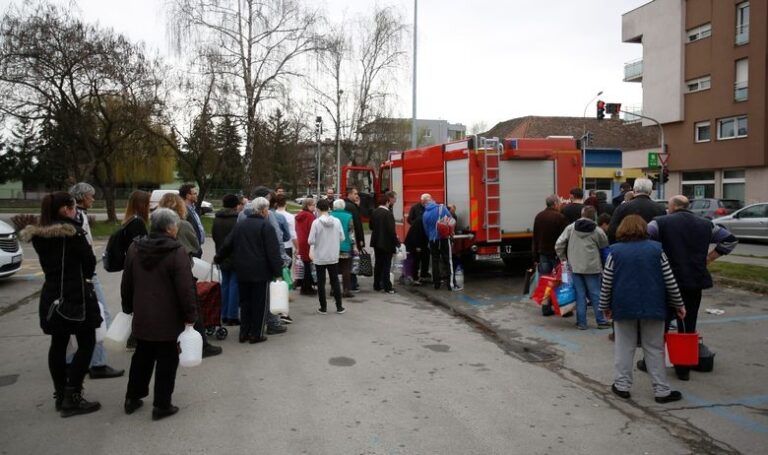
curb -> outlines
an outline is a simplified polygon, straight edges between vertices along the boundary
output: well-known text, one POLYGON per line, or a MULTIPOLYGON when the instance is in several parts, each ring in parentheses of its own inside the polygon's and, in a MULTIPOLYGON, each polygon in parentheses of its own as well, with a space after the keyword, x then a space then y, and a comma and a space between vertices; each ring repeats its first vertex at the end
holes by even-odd
POLYGON ((730 287, 743 289, 745 290, 763 294, 768 294, 768 284, 765 284, 757 282, 736 279, 713 274, 712 277, 717 284, 730 287))

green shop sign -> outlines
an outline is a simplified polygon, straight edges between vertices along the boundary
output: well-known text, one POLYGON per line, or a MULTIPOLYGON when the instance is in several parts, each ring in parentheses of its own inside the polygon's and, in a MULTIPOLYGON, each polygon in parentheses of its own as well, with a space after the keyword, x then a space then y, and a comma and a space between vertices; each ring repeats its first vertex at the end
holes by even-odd
POLYGON ((660 167, 659 160, 659 154, 654 152, 649 152, 647 156, 647 167, 650 168, 658 168, 660 167))

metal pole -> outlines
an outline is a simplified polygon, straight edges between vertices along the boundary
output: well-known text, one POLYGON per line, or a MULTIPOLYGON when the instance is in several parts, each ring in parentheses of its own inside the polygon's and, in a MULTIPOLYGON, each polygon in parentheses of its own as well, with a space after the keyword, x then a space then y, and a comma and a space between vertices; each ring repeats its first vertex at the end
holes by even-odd
POLYGON ((417 143, 417 129, 416 125, 417 107, 417 16, 417 12, 418 0, 414 0, 414 13, 413 36, 413 64, 412 87, 412 113, 411 136, 411 147, 416 149, 417 143))
POLYGON ((603 94, 603 91, 601 90, 586 104, 583 113, 583 122, 582 151, 582 189, 586 192, 586 139, 587 135, 586 126, 586 112, 590 104, 603 94))
MULTIPOLYGON (((638 117, 649 120, 653 122, 659 127, 660 131, 660 154, 665 154, 666 151, 664 146, 665 142, 664 132, 662 124, 657 120, 653 118, 640 114, 628 112, 620 109, 620 112, 638 117)), ((663 174, 667 164, 661 164, 661 174, 659 181, 659 198, 664 200, 664 192, 663 174)), ((660 156, 658 161, 662 161, 660 156)))

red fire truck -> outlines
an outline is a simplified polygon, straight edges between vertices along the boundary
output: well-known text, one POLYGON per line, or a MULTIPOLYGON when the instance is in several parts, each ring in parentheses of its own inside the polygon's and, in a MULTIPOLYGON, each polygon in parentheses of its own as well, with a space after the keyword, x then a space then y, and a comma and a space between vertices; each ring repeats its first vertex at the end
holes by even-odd
POLYGON ((365 216, 375 207, 374 203, 385 191, 392 190, 399 194, 394 210, 399 238, 403 240, 409 227, 406 220, 411 205, 419 203, 422 193, 429 193, 436 202, 455 205, 457 218, 454 252, 462 256, 465 261, 485 257, 500 257, 508 265, 512 265, 517 259, 530 258, 533 221, 536 214, 545 207, 545 198, 554 193, 566 198, 571 188, 580 186, 582 163, 577 141, 570 137, 552 137, 541 139, 491 139, 472 137, 464 140, 398 152, 390 152, 388 161, 382 164, 377 175, 373 168, 361 166, 346 166, 342 168, 345 187, 356 186, 361 193, 361 213, 365 216))

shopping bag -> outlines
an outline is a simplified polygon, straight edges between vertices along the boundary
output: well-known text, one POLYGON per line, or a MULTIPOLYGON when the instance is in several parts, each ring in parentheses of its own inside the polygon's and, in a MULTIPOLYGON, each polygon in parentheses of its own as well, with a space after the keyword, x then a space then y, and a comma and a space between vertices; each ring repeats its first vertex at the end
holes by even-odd
POLYGON ((553 290, 559 283, 559 279, 552 275, 541 275, 531 297, 531 299, 539 305, 545 304, 553 290))
POLYGON ((571 269, 567 262, 563 261, 556 266, 554 275, 559 278, 562 283, 568 284, 572 284, 573 282, 572 274, 571 269))
POLYGON ((300 280, 304 278, 304 264, 302 260, 298 257, 293 261, 292 270, 292 275, 293 281, 300 280))
POLYGON ((564 283, 559 286, 555 290, 551 298, 554 312, 563 318, 575 310, 576 302, 575 289, 569 284, 564 283))
POLYGON ((369 276, 367 277, 373 276, 373 266, 371 257, 369 253, 365 250, 361 250, 359 257, 360 258, 359 262, 359 266, 358 275, 365 276, 369 276))
POLYGON ((283 282, 284 280, 287 285, 288 285, 288 289, 290 290, 294 289, 293 284, 293 280, 291 275, 291 271, 288 267, 284 267, 282 271, 283 282))
POLYGON ((210 273, 207 281, 200 280, 196 282, 196 291, 200 309, 203 316, 203 324, 205 328, 221 326, 221 305, 222 301, 221 292, 221 286, 219 282, 213 280, 213 271, 214 267, 210 267, 210 273))

